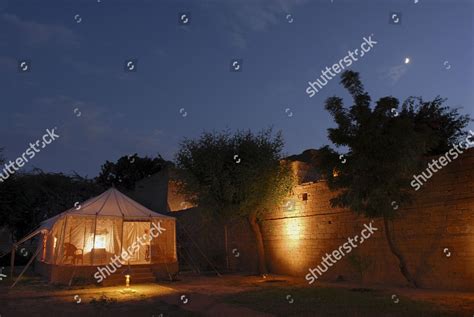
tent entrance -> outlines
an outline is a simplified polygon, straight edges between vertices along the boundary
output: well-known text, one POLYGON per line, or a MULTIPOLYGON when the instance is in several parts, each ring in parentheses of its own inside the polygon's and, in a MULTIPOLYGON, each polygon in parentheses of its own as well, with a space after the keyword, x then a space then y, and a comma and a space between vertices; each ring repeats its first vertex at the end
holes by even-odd
POLYGON ((149 264, 151 259, 151 255, 150 232, 151 222, 135 221, 123 221, 123 242, 122 251, 129 252, 129 264, 149 264))

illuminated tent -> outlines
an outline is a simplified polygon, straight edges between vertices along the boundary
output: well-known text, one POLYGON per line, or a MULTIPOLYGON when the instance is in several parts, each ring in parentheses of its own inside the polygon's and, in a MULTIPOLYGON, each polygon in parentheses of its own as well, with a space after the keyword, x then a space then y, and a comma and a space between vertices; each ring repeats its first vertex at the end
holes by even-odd
MULTIPOLYGON (((15 248, 20 244, 38 234, 41 238, 36 254, 37 266, 40 272, 48 276, 51 281, 62 282, 69 279, 68 275, 72 275, 90 277, 90 273, 94 272, 97 266, 104 266, 110 263, 114 256, 121 256, 123 252, 130 252, 124 265, 151 265, 156 270, 160 265, 164 265, 167 272, 177 270, 175 225, 175 218, 163 215, 150 210, 131 199, 113 187, 100 195, 42 222, 39 228, 23 239, 16 243, 15 248)), ((12 265, 14 261, 12 256, 12 265)))

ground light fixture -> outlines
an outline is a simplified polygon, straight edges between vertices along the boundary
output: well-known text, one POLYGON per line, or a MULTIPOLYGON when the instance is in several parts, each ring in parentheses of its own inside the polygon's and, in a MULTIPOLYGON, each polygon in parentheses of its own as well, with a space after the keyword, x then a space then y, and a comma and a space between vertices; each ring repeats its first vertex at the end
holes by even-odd
POLYGON ((130 285, 131 271, 130 266, 124 271, 125 283, 125 287, 126 288, 122 289, 121 293, 126 294, 135 293, 136 291, 131 288, 130 289, 130 285))
POLYGON ((125 277, 126 288, 129 288, 130 284, 130 275, 128 274, 126 274, 125 277))

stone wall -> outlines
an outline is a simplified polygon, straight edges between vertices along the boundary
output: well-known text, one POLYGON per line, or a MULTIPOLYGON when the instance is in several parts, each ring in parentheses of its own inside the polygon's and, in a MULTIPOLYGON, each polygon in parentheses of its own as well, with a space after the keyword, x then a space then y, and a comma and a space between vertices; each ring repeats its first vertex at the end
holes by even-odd
MULTIPOLYGON (((392 233, 397 244, 406 258, 410 270, 415 276, 423 288, 431 288, 461 290, 474 290, 474 149, 471 149, 437 173, 416 193, 412 206, 399 206, 400 216, 392 222, 392 233)), ((333 196, 323 181, 298 185, 295 189, 293 199, 295 203, 294 208, 283 208, 266 215, 262 223, 264 239, 269 267, 272 272, 303 277, 309 273, 308 269, 320 264, 324 255, 337 249, 351 237, 359 235, 365 224, 369 224, 371 220, 356 215, 348 210, 331 207, 329 201, 333 196)), ((373 235, 327 270, 319 279, 331 281, 341 279, 366 283, 379 283, 401 286, 407 284, 399 271, 397 258, 390 252, 384 233, 382 220, 376 219, 373 226, 379 229, 373 235)))
POLYGON ((136 183, 134 190, 126 192, 126 195, 139 202, 144 206, 156 212, 161 213, 170 212, 168 201, 169 172, 169 168, 166 168, 157 173, 144 178, 136 183))
POLYGON ((226 244, 225 229, 223 225, 203 216, 204 215, 201 209, 198 207, 172 213, 173 216, 177 218, 177 237, 179 262, 182 269, 186 270, 195 268, 196 266, 203 271, 211 271, 215 268, 220 272, 230 271, 235 272, 256 272, 257 268, 257 253, 253 235, 247 221, 243 219, 231 221, 227 226, 227 246, 226 244))
MULTIPOLYGON (((428 288, 463 290, 474 290, 474 149, 471 149, 437 173, 416 193, 414 203, 410 206, 399 206, 400 216, 391 223, 394 239, 407 260, 409 268, 423 287, 428 288)), ((360 217, 348 210, 331 207, 329 201, 334 195, 326 186, 325 181, 317 181, 318 175, 302 162, 296 161, 291 164, 300 182, 309 182, 296 186, 291 200, 295 202, 294 208, 279 209, 266 215, 262 221, 262 225, 268 265, 271 272, 305 277, 309 269, 321 264, 321 257, 337 249, 351 237, 358 235, 371 220, 360 217)), ((133 196, 146 206, 158 212, 169 211, 177 218, 178 244, 183 250, 189 250, 190 255, 203 270, 209 269, 208 264, 202 255, 201 250, 221 271, 227 268, 224 230, 221 225, 203 225, 200 208, 193 208, 177 193, 172 175, 155 175, 139 184, 133 196), (180 226, 187 228, 191 237, 182 232, 180 226), (200 252, 192 241, 199 245, 200 252)), ((390 252, 384 235, 383 222, 378 218, 373 224, 379 231, 327 270, 319 279, 333 281, 342 279, 370 284, 407 285, 399 270, 397 258, 390 252)), ((229 225, 227 249, 230 269, 234 271, 257 272, 257 255, 254 237, 247 222, 243 220, 229 225)), ((187 263, 184 258, 180 258, 180 265, 187 263)))

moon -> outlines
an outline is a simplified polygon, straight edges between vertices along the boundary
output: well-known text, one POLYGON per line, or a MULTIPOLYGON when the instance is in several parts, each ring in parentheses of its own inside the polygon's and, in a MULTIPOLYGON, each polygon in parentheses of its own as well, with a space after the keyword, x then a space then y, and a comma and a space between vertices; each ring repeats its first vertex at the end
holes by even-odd
POLYGON ((408 57, 406 57, 404 61, 405 64, 409 64, 410 62, 410 58, 408 57))

